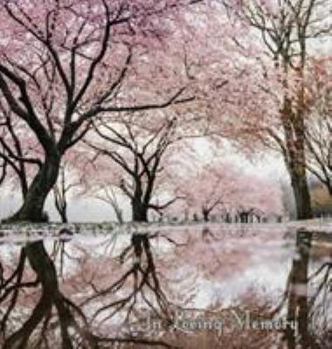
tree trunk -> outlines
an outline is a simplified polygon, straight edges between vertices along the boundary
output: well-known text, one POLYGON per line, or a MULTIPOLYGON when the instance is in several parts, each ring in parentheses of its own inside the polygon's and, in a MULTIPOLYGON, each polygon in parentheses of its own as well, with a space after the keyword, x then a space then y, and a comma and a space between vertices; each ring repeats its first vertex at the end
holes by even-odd
POLYGON ((243 223, 248 223, 249 218, 249 214, 246 212, 241 212, 240 215, 240 222, 243 223))
POLYGON ((122 210, 119 208, 115 209, 114 207, 114 210, 117 220, 119 224, 123 224, 124 223, 123 214, 122 210))
MULTIPOLYGON (((61 348, 74 349, 73 341, 73 337, 70 330, 74 327, 75 322, 72 308, 74 307, 76 314, 80 309, 70 302, 64 297, 59 288, 59 284, 57 278, 56 268, 54 263, 47 252, 42 241, 28 243, 24 248, 25 253, 29 261, 31 267, 37 276, 37 278, 41 285, 41 295, 39 300, 28 319, 23 324, 20 328, 10 335, 3 345, 3 349, 24 348, 29 347, 29 341, 38 327, 42 327, 49 317, 54 306, 56 308, 58 315, 60 334, 62 342, 61 348)), ((84 347, 97 348, 97 344, 90 334, 86 327, 83 331, 85 339, 82 343, 84 347), (86 346, 84 342, 86 342, 90 345, 86 346)))
POLYGON ((61 210, 61 212, 58 213, 60 214, 62 223, 68 223, 68 219, 66 209, 62 209, 64 210, 61 210))
POLYGON ((298 220, 305 219, 309 219, 313 217, 311 205, 310 193, 309 190, 305 170, 302 171, 305 173, 299 174, 295 171, 291 171, 290 175, 291 177, 291 182, 293 190, 295 200, 296 208, 296 217, 298 220))
POLYGON ((204 222, 208 222, 209 220, 209 212, 210 214, 209 210, 207 210, 203 209, 202 212, 204 222))
POLYGON ((232 219, 230 213, 227 212, 225 216, 225 222, 228 223, 232 223, 232 219))
POLYGON ((109 202, 115 214, 117 221, 119 224, 123 224, 124 223, 123 212, 114 195, 114 199, 110 200, 109 202))
POLYGON ((298 325, 298 332, 300 339, 301 348, 315 348, 314 342, 310 335, 308 322, 309 318, 308 291, 308 269, 310 254, 310 250, 312 238, 312 233, 310 232, 298 230, 296 236, 296 245, 298 254, 297 257, 293 260, 292 267, 290 274, 290 282, 288 292, 288 300, 287 317, 288 325, 286 331, 286 337, 289 349, 294 349, 296 346, 296 331, 290 327, 290 322, 297 323, 298 325), (301 291, 299 294, 299 286, 301 291))
POLYGON ((24 249, 31 266, 38 278, 42 286, 42 293, 41 298, 28 319, 19 330, 14 332, 5 342, 3 347, 4 349, 23 348, 27 347, 29 339, 32 335, 33 332, 51 310, 53 301, 59 291, 56 273, 54 264, 47 253, 44 246, 43 242, 39 241, 38 242, 28 243, 24 249))
POLYGON ((139 200, 132 200, 132 213, 133 221, 138 222, 147 222, 148 220, 148 207, 145 205, 139 200))
POLYGON ((298 108, 297 113, 292 112, 292 101, 287 97, 284 102, 284 106, 282 112, 282 119, 286 142, 286 146, 284 153, 285 160, 291 180, 295 200, 296 210, 296 220, 309 219, 313 217, 312 212, 310 195, 306 173, 306 166, 307 164, 305 152, 305 126, 302 108, 298 108))
POLYGON ((67 199, 63 198, 62 199, 55 196, 55 207, 61 219, 61 222, 64 223, 68 223, 67 208, 66 200, 67 199))
POLYGON ((10 222, 22 221, 37 222, 41 222, 45 221, 43 214, 44 205, 47 197, 49 193, 52 189, 56 182, 58 176, 60 163, 60 156, 48 156, 42 166, 38 172, 29 188, 28 192, 21 207, 18 212, 5 221, 10 222))
MULTIPOLYGON (((327 183, 327 189, 331 197, 332 197, 332 181, 331 183, 327 183)), ((332 174, 332 169, 330 170, 331 172, 332 174)))

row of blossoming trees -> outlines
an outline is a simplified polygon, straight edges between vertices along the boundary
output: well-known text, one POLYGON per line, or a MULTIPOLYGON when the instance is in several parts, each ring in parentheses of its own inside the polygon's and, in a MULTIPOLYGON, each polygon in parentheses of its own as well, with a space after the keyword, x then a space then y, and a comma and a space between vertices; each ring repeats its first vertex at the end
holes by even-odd
POLYGON ((2 34, 0 47, 0 183, 20 185, 23 204, 8 221, 41 221, 46 200, 52 191, 62 220, 66 222, 66 194, 72 187, 81 186, 86 194, 91 193, 112 204, 121 222, 122 216, 119 194, 130 200, 134 220, 147 221, 149 210, 162 214, 174 204, 195 207, 206 220, 215 208, 238 210, 242 217, 252 213, 280 211, 278 188, 241 173, 233 166, 218 162, 204 169, 193 168, 192 141, 203 137, 220 148, 226 139, 248 154, 258 154, 272 149, 282 154, 292 184, 298 219, 310 218, 312 214, 307 174, 312 173, 331 191, 331 61, 326 40, 330 40, 331 24, 324 0, 242 0, 125 1, 91 0, 14 1, 4 0, 0 8, 0 27, 2 34))

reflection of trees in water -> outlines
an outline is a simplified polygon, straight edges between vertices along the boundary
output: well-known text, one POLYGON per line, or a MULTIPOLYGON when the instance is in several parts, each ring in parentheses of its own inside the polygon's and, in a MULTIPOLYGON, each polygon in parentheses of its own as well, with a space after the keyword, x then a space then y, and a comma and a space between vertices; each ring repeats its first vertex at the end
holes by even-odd
POLYGON ((322 348, 327 347, 332 347, 332 320, 331 316, 332 300, 332 262, 328 263, 325 263, 315 272, 309 277, 309 281, 315 282, 316 286, 316 290, 309 303, 309 308, 311 311, 309 315, 311 320, 313 329, 316 333, 317 341, 322 348))
POLYGON ((16 303, 19 295, 20 291, 26 288, 35 287, 39 284, 39 280, 31 282, 23 282, 23 277, 26 260, 25 250, 23 249, 20 254, 18 264, 15 270, 6 278, 4 274, 5 272, 3 267, 1 265, 0 272, 0 289, 1 319, 0 324, 1 336, 5 337, 7 330, 8 325, 11 319, 10 316, 14 312, 16 303))
POLYGON ((2 285, 1 300, 3 304, 7 297, 10 301, 6 312, 7 316, 4 316, 1 321, 3 341, 3 348, 9 349, 14 348, 27 348, 30 339, 35 331, 39 331, 38 339, 35 335, 33 341, 35 347, 52 347, 52 343, 49 342, 50 327, 54 331, 56 327, 60 328, 61 339, 63 348, 75 348, 75 336, 70 329, 74 330, 75 334, 79 334, 81 343, 83 347, 87 345, 92 348, 96 347, 97 340, 91 334, 88 330, 86 317, 76 305, 63 295, 59 288, 55 267, 46 250, 42 241, 38 241, 26 245, 22 250, 19 265, 15 271, 2 285), (10 316, 13 312, 17 303, 19 292, 23 291, 23 288, 41 286, 41 295, 37 303, 33 308, 27 320, 9 335, 7 335, 6 326, 10 316), (21 283, 26 264, 26 260, 28 260, 32 269, 36 275, 37 279, 32 283, 21 283), (53 319, 52 309, 55 308, 57 316, 57 320, 53 319))
POLYGON ((328 314, 331 310, 331 277, 330 272, 332 268, 332 263, 325 263, 319 267, 316 271, 309 275, 310 252, 313 233, 299 229, 296 235, 296 255, 293 259, 292 264, 288 279, 284 302, 287 300, 287 320, 297 324, 295 329, 289 325, 285 332, 285 338, 287 342, 288 349, 297 348, 299 344, 301 348, 326 348, 332 346, 331 329, 331 319, 328 318, 328 314), (314 293, 308 292, 314 287, 314 293))
MULTIPOLYGON (((166 347, 169 345, 161 340, 154 340, 149 332, 132 332, 132 325, 146 320, 147 309, 151 318, 164 320, 163 325, 172 322, 175 308, 171 292, 168 287, 169 280, 160 274, 161 269, 153 248, 153 239, 160 237, 173 246, 183 245, 183 249, 177 249, 180 257, 174 263, 185 262, 185 253, 191 250, 197 255, 197 248, 187 242, 180 244, 173 240, 169 235, 134 233, 127 247, 123 248, 116 257, 118 269, 111 262, 102 284, 92 285, 87 281, 74 286, 82 287, 81 303, 74 303, 70 293, 65 294, 62 287, 71 282, 69 278, 63 277, 64 283, 60 285, 59 275, 63 276, 63 263, 71 258, 79 262, 79 258, 73 257, 63 241, 57 241, 48 255, 42 241, 27 244, 21 251, 15 267, 9 272, 8 268, 0 265, 0 347, 5 349, 28 348, 30 344, 35 348, 49 348, 60 347, 60 341, 63 348, 107 348, 116 343, 146 346, 152 344, 166 347), (121 326, 122 331, 111 333, 111 324, 119 325, 126 324, 130 326, 121 326), (31 308, 26 315, 27 306, 31 308)), ((287 321, 296 321, 299 326, 295 332, 290 325, 284 333, 288 348, 326 348, 331 347, 331 340, 327 335, 331 328, 331 318, 328 313, 331 308, 331 263, 324 263, 311 272, 310 263, 310 253, 312 234, 308 232, 297 231, 297 254, 293 260, 285 294, 287 317, 287 321)), ((219 240, 209 230, 204 230, 198 240, 204 245, 205 254, 210 253, 209 258, 215 258, 208 247, 217 244, 219 240)), ((113 256, 115 240, 113 236, 105 247, 113 256)), ((172 335, 162 337, 173 342, 172 335)), ((91 262, 97 264, 99 260, 91 257, 91 262)), ((225 268, 225 262, 217 268, 225 268)), ((189 262, 193 262, 191 253, 189 262)))
POLYGON ((125 321, 129 321, 131 314, 137 315, 143 302, 159 317, 171 321, 170 305, 160 283, 148 234, 134 234, 128 247, 124 249, 120 256, 121 262, 124 263, 133 256, 133 263, 123 275, 109 286, 101 290, 95 289, 93 295, 87 298, 82 305, 94 305, 93 315, 87 317, 82 308, 66 297, 60 289, 54 260, 60 258, 60 275, 62 272, 64 256, 68 256, 63 242, 55 245, 51 254, 48 254, 42 241, 28 243, 21 251, 19 260, 16 268, 8 277, 0 267, 0 302, 1 308, 0 333, 0 346, 6 349, 26 348, 32 343, 34 348, 53 348, 60 340, 63 348, 101 348, 108 347, 114 343, 131 343, 147 345, 151 344, 169 347, 167 343, 144 338, 133 337, 128 334, 122 338, 105 336, 95 327, 95 320, 100 315, 105 315, 109 319, 118 314, 125 317, 125 321), (29 302, 31 309, 30 314, 23 320, 24 309, 27 304, 20 304, 19 296, 24 297, 26 288, 34 288, 41 291, 39 300, 34 303, 29 302), (26 282, 24 276, 28 261, 36 277, 35 281, 26 282), (16 317, 21 312, 22 318, 16 317), (128 294, 122 297, 123 292, 128 294))
MULTIPOLYGON (((297 324, 300 338, 299 341, 304 348, 314 345, 314 339, 309 335, 308 320, 308 267, 312 235, 310 232, 298 231, 296 238, 297 255, 293 260, 289 278, 288 293, 288 299, 287 320, 297 324)), ((287 340, 289 349, 295 348, 296 341, 294 329, 288 326, 286 333, 287 340)))
POLYGON ((134 259, 132 265, 127 269, 123 275, 109 286, 101 290, 96 290, 95 294, 87 299, 85 303, 104 298, 113 299, 93 313, 93 319, 106 313, 103 322, 108 320, 121 311, 126 310, 126 316, 125 323, 129 322, 131 315, 135 314, 135 306, 142 306, 142 301, 146 305, 159 317, 171 321, 170 304, 161 286, 157 272, 151 247, 150 241, 151 237, 146 234, 137 233, 132 235, 131 241, 130 245, 123 250, 119 257, 121 265, 130 258, 134 259), (124 296, 117 296, 121 290, 128 290, 124 296))

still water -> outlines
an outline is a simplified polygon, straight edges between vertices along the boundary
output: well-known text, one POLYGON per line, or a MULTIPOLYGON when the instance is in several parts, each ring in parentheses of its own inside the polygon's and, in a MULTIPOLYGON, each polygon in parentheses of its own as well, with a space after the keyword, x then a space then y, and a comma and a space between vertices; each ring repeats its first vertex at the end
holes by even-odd
POLYGON ((201 348, 332 348, 332 235, 328 226, 317 229, 280 225, 211 225, 206 226, 130 227, 109 229, 108 231, 81 227, 77 233, 59 229, 51 234, 20 234, 19 228, 13 233, 5 229, 0 233, 0 348, 9 348, 186 348, 190 349, 201 348))

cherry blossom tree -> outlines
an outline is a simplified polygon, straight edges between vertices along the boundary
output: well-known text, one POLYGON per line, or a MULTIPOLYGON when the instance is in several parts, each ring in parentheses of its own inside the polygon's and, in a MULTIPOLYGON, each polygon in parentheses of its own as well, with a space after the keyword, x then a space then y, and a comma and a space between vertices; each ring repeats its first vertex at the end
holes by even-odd
MULTIPOLYGON (((25 137, 24 130, 24 126, 18 123, 12 124, 12 119, 8 110, 2 109, 2 114, 5 120, 1 126, 1 133, 0 142, 2 146, 2 150, 0 153, 0 157, 3 161, 2 170, 2 183, 7 179, 6 185, 13 187, 20 187, 22 201, 26 197, 31 180, 35 175, 41 164, 39 158, 43 155, 37 142, 25 137)), ((71 154, 74 152, 68 152, 64 158, 60 167, 60 172, 59 179, 53 188, 53 193, 55 206, 64 224, 68 221, 67 216, 67 200, 68 192, 80 185, 79 175, 76 170, 75 178, 67 179, 68 172, 73 172, 68 163, 78 161, 71 154)))
POLYGON ((238 215, 240 222, 248 223, 254 219, 254 216, 259 223, 262 218, 273 216, 281 217, 284 213, 282 201, 282 192, 280 184, 274 181, 256 175, 247 174, 239 177, 237 183, 237 191, 233 197, 231 206, 235 209, 238 215))
POLYGON ((310 108, 306 121, 307 128, 305 135, 305 141, 308 161, 307 164, 308 171, 312 174, 327 188, 328 192, 332 195, 332 99, 331 76, 332 72, 331 59, 317 62, 311 71, 310 77, 307 84, 310 94, 312 102, 310 108))
POLYGON ((1 147, 0 156, 3 162, 2 169, 2 181, 7 180, 7 184, 20 187, 21 194, 22 198, 25 198, 27 194, 30 182, 30 178, 34 175, 36 171, 41 164, 37 156, 41 154, 37 142, 30 138, 26 137, 26 130, 23 124, 20 120, 14 120, 12 116, 12 112, 6 108, 1 102, 0 104, 1 113, 0 111, 0 143, 1 147))
POLYGON ((80 153, 79 160, 72 163, 77 171, 81 171, 81 186, 78 197, 88 197, 99 200, 104 203, 110 206, 119 224, 124 223, 124 211, 123 207, 126 202, 127 198, 119 186, 121 181, 121 177, 122 173, 112 166, 104 158, 99 156, 91 147, 88 150, 85 145, 79 149, 80 153))
POLYGON ((233 58, 233 70, 238 72, 238 80, 229 80, 227 86, 230 92, 229 96, 221 97, 221 109, 226 110, 226 115, 237 115, 239 121, 229 119, 229 127, 238 130, 237 136, 242 136, 243 140, 254 139, 257 144, 276 149, 282 153, 290 176, 297 209, 297 219, 303 219, 312 217, 309 191, 307 182, 306 167, 307 163, 305 147, 305 139, 306 129, 305 118, 308 112, 306 82, 306 78, 311 65, 312 57, 320 54, 317 49, 318 38, 331 34, 331 26, 326 11, 327 1, 306 0, 282 1, 249 0, 240 2, 236 5, 223 1, 231 23, 236 27, 240 27, 239 32, 233 35, 233 43, 238 49, 238 53, 233 58), (228 113, 226 105, 230 105, 228 113))
MULTIPOLYGON (((249 219, 255 216, 258 221, 263 217, 267 217, 271 215, 283 215, 282 200, 282 192, 277 183, 256 176, 241 172, 241 169, 225 161, 213 161, 208 165, 198 169, 190 175, 185 175, 177 181, 178 188, 177 191, 182 195, 181 206, 185 201, 185 208, 191 216, 202 217, 204 221, 209 221, 211 213, 215 213, 221 216, 221 214, 227 223, 235 219, 245 223, 249 223, 249 219)), ((177 210, 180 207, 178 203, 177 210)))
MULTIPOLYGON (((12 124, 17 122, 22 123, 30 138, 35 138, 42 153, 37 162, 39 167, 27 189, 23 205, 11 219, 18 220, 40 221, 45 200, 57 180, 61 159, 68 150, 84 137, 90 126, 92 118, 98 115, 128 111, 165 108, 175 102, 191 100, 192 96, 185 96, 185 84, 179 73, 166 74, 162 63, 165 59, 165 55, 160 53, 166 48, 162 44, 170 36, 174 22, 180 23, 181 10, 185 11, 187 5, 192 5, 198 1, 160 1, 127 3, 127 1, 87 0, 64 3, 56 0, 48 2, 32 1, 15 2, 7 0, 2 2, 0 10, 0 28, 4 38, 0 45, 1 62, 0 67, 0 80, 1 102, 11 113, 12 124), (149 85, 153 76, 154 86, 149 85), (160 87, 156 88, 157 81, 161 83, 160 87)), ((175 62, 169 56, 168 61, 175 62)))
POLYGON ((123 197, 122 192, 118 187, 112 184, 100 184, 96 189, 96 194, 95 192, 94 197, 106 203, 111 206, 115 214, 118 223, 120 224, 124 223, 124 215, 122 205, 123 205, 120 201, 122 197, 123 197))
POLYGON ((95 173, 93 182, 99 182, 104 189, 103 200, 118 205, 114 200, 114 193, 105 192, 105 186, 111 190, 114 186, 121 190, 130 202, 132 210, 132 217, 134 221, 148 221, 148 210, 153 210, 160 213, 167 207, 175 202, 179 197, 173 197, 168 200, 162 199, 160 194, 157 201, 157 193, 166 192, 167 183, 170 179, 170 174, 174 166, 172 158, 177 156, 183 145, 183 140, 186 136, 186 122, 179 120, 172 114, 155 111, 153 116, 149 113, 132 113, 114 118, 107 122, 98 119, 93 124, 94 132, 84 141, 93 151, 94 162, 99 158, 99 162, 104 162, 103 166, 105 170, 103 174, 100 166, 95 163, 95 173))
POLYGON ((179 187, 178 190, 186 202, 187 207, 191 214, 199 213, 203 217, 204 221, 209 221, 210 215, 218 209, 225 206, 229 201, 231 196, 235 190, 235 176, 240 174, 235 172, 234 165, 219 163, 213 163, 198 170, 190 176, 185 175, 179 183, 179 187))

